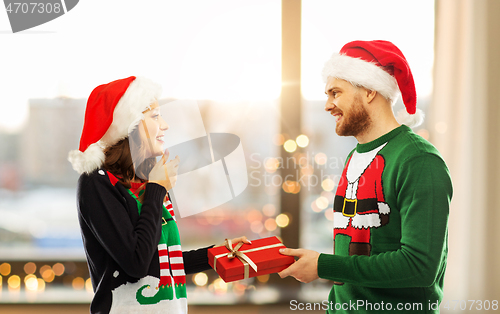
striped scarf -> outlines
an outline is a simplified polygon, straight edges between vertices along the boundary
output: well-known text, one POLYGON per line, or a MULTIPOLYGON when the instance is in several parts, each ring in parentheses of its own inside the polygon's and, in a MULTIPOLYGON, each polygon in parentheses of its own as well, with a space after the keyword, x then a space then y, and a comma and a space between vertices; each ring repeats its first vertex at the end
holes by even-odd
POLYGON ((160 281, 159 286, 170 286, 172 283, 172 278, 176 285, 181 284, 185 285, 186 282, 184 268, 181 245, 173 208, 171 201, 168 199, 165 206, 164 206, 162 218, 162 235, 158 246, 158 250, 160 258, 160 281), (169 228, 169 224, 173 226, 169 228))
MULTIPOLYGON (((171 201, 167 195, 166 202, 162 212, 162 231, 160 240, 158 246, 160 269, 160 280, 157 288, 158 292, 152 297, 144 297, 141 292, 145 287, 140 288, 136 295, 138 302, 142 304, 155 304, 163 300, 171 300, 175 298, 186 298, 186 281, 181 247, 179 234, 171 201)), ((136 199, 138 208, 140 214, 142 206, 139 199, 144 190, 139 188, 138 195, 129 190, 130 195, 136 199)))

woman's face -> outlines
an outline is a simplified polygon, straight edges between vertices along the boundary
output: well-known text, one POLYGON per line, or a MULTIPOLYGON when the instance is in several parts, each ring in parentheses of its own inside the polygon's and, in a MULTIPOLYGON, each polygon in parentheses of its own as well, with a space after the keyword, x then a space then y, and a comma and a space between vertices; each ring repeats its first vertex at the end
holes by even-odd
POLYGON ((157 101, 151 105, 151 109, 149 109, 143 112, 144 118, 139 129, 141 133, 141 137, 148 156, 161 156, 163 153, 164 133, 169 127, 165 121, 160 114, 160 108, 157 101))

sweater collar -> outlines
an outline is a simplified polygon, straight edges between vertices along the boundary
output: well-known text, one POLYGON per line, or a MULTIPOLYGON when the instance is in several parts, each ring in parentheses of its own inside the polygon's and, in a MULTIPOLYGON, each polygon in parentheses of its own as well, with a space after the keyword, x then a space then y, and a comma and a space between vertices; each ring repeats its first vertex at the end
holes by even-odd
MULTIPOLYGON (((113 186, 117 184, 116 183, 120 181, 121 177, 120 176, 116 176, 113 174, 111 172, 107 171, 108 177, 113 186)), ((131 186, 130 191, 134 193, 146 182, 142 183, 140 182, 138 183, 134 182, 130 182, 131 186)))
POLYGON ((374 149, 387 142, 399 134, 406 131, 407 132, 412 130, 406 125, 402 125, 372 141, 367 143, 361 144, 358 143, 356 147, 356 152, 361 153, 365 153, 370 151, 374 149))
POLYGON ((130 182, 131 186, 130 191, 131 189, 131 192, 135 193, 138 188, 139 190, 139 186, 140 187, 145 183, 140 183, 140 182, 138 183, 134 182, 130 182))

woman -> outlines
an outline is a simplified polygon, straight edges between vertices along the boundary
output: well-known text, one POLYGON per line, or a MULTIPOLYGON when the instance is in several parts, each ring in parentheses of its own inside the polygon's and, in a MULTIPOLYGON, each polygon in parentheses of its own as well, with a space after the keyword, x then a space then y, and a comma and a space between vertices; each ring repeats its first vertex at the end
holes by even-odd
MULTIPOLYGON (((163 137, 168 126, 160 115, 157 101, 162 89, 156 84, 144 78, 130 77, 99 86, 93 90, 88 100, 79 150, 70 152, 69 159, 75 170, 81 174, 77 191, 79 220, 92 283, 95 294, 91 304, 91 313, 187 313, 185 275, 210 269, 207 258, 207 248, 186 252, 181 251, 179 235, 168 193, 175 184, 179 157, 167 162, 168 151, 158 163, 155 157, 163 155, 163 137)), ((231 241, 250 243, 244 236, 231 241)))

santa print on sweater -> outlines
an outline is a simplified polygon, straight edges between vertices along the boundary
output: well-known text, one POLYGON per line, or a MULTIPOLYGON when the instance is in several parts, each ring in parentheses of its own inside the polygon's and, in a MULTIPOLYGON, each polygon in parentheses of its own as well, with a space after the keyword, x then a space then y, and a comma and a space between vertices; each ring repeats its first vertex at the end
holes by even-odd
POLYGON ((350 237, 349 251, 349 255, 370 255, 371 249, 370 240, 372 228, 377 228, 386 225, 389 221, 390 207, 385 201, 382 183, 382 175, 385 165, 384 157, 378 153, 387 143, 384 144, 368 152, 364 153, 353 152, 344 169, 337 190, 334 205, 334 240, 339 233, 350 237))

